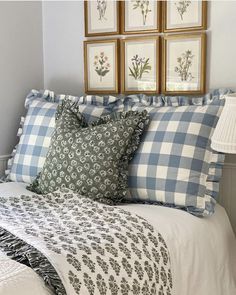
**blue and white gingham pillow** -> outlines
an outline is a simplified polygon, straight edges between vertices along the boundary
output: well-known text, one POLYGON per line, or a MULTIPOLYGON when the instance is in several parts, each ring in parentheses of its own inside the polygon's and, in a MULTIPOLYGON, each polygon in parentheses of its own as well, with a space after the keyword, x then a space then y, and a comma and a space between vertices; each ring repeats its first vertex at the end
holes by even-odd
POLYGON ((223 101, 218 99, 230 91, 226 90, 219 90, 200 98, 174 97, 156 97, 132 96, 125 99, 124 107, 127 109, 140 110, 146 109, 150 112, 151 118, 150 124, 142 140, 142 143, 137 152, 129 167, 129 186, 132 199, 146 201, 159 202, 180 207, 184 207, 190 212, 196 215, 201 216, 211 215, 214 211, 215 198, 218 196, 219 185, 224 159, 224 155, 211 150, 210 145, 210 138, 222 109, 223 101))
POLYGON ((31 183, 43 167, 48 149, 50 144, 52 134, 55 127, 55 114, 58 104, 66 98, 77 102, 80 106, 80 110, 83 114, 88 122, 98 119, 102 115, 109 114, 112 110, 113 106, 116 102, 118 98, 111 96, 103 96, 105 97, 94 96, 78 97, 62 95, 55 95, 54 92, 47 90, 41 92, 34 90, 32 90, 25 100, 25 105, 28 110, 24 123, 21 136, 12 159, 10 159, 8 167, 8 180, 22 182, 31 183))

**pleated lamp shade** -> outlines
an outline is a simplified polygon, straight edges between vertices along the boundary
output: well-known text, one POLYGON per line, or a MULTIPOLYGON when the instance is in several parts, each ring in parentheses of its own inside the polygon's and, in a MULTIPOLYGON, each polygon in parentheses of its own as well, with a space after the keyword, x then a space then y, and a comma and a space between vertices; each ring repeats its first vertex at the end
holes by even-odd
POLYGON ((225 98, 225 105, 223 109, 215 130, 211 139, 211 148, 216 151, 225 153, 236 154, 236 93, 232 93, 234 94, 228 94, 225 98))

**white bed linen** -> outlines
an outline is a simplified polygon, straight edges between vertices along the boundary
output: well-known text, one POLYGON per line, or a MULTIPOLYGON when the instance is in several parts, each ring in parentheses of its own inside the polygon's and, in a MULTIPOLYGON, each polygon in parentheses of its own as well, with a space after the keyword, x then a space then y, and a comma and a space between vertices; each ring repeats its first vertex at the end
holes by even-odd
POLYGON ((45 285, 42 279, 30 268, 26 266, 12 260, 7 257, 0 251, 0 294, 3 295, 50 295, 52 294, 49 290, 45 285))
MULTIPOLYGON (((170 252, 174 290, 172 295, 236 295, 236 240, 224 209, 219 205, 217 205, 215 214, 209 218, 197 218, 183 211, 159 206, 131 204, 122 207, 147 219, 163 236, 170 252)), ((30 294, 39 295, 48 295, 49 291, 45 287, 42 279, 29 268, 18 263, 10 260, 5 255, 0 253, 0 295, 26 295, 30 294)), ((33 194, 25 189, 25 185, 20 183, 6 183, 0 185, 0 196, 14 196, 24 194, 33 194)))

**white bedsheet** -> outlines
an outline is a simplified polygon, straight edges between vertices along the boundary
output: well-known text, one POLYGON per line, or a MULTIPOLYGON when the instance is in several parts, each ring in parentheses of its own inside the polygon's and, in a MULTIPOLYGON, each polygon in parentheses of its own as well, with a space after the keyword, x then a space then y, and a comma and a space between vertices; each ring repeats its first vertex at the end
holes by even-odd
POLYGON ((7 257, 0 251, 0 294, 3 295, 50 295, 52 294, 49 290, 45 285, 42 279, 30 268, 26 266, 12 260, 7 257))
MULTIPOLYGON (((180 210, 158 206, 133 204, 122 206, 122 207, 147 219, 163 236, 167 244, 170 253, 172 269, 173 283, 174 288, 173 295, 236 295, 236 240, 224 209, 219 205, 216 206, 216 212, 212 217, 201 219, 180 210)), ((48 295, 49 291, 45 287, 42 279, 29 268, 9 259, 3 254, 0 253, 0 295, 48 295)), ((24 194, 33 194, 26 190, 24 184, 16 183, 6 183, 0 185, 0 196, 13 196, 24 194)))

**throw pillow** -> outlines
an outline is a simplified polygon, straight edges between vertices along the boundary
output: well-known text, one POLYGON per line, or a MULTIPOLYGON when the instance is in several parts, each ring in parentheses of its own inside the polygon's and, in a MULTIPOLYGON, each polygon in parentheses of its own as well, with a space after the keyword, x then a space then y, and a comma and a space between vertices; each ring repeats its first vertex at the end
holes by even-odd
POLYGON ((102 117, 91 124, 87 124, 83 116, 79 111, 80 106, 67 101, 58 108, 56 119, 56 127, 42 172, 30 188, 32 190, 36 192, 45 194, 65 187, 101 202, 112 204, 119 202, 126 196, 127 192, 128 163, 132 158, 139 144, 144 128, 148 121, 147 111, 139 112, 116 113, 102 117))

